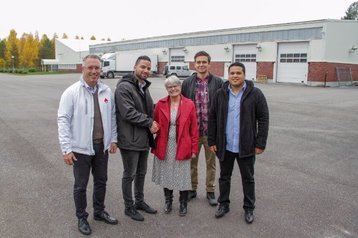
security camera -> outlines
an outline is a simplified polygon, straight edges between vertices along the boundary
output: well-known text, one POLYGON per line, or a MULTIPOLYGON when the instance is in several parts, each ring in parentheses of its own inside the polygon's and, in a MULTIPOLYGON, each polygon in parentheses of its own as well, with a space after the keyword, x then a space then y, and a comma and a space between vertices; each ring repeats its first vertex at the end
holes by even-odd
POLYGON ((352 46, 351 50, 355 51, 356 49, 357 51, 358 47, 356 46, 352 46))

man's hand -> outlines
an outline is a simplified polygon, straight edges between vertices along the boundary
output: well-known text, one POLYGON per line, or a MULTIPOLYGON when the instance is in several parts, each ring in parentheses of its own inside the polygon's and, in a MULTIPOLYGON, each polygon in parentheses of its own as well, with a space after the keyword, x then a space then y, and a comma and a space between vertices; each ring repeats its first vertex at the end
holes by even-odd
POLYGON ((150 132, 153 134, 157 133, 159 130, 159 124, 155 121, 153 121, 152 126, 150 128, 150 132))
POLYGON ((77 161, 76 157, 74 156, 73 152, 70 152, 70 153, 63 155, 63 161, 64 159, 65 164, 69 165, 73 165, 74 161, 77 161))
POLYGON ((117 144, 115 143, 111 143, 109 151, 111 154, 115 154, 117 150, 117 144))
POLYGON ((262 154, 264 150, 259 148, 255 148, 255 154, 258 155, 262 154))

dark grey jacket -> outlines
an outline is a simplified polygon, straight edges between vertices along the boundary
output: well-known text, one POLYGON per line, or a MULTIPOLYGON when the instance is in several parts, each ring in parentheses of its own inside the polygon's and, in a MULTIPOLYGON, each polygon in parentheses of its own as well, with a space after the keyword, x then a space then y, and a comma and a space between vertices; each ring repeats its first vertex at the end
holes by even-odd
MULTIPOLYGON (((196 87, 196 82, 197 74, 195 73, 186 79, 185 79, 182 85, 182 94, 186 97, 190 99, 194 102, 195 102, 196 87)), ((211 74, 209 74, 208 84, 209 96, 209 103, 211 106, 211 100, 213 97, 217 89, 221 88, 223 81, 222 79, 211 74)))
POLYGON ((118 81, 115 92, 116 116, 118 136, 118 147, 121 149, 140 151, 148 150, 149 148, 154 146, 154 141, 153 136, 150 132, 149 128, 151 127, 153 120, 153 115, 154 107, 152 98, 148 89, 151 83, 146 80, 146 85, 144 88, 144 93, 141 92, 137 80, 133 74, 124 76, 121 80, 118 81))
MULTIPOLYGON (((240 118, 240 157, 247 157, 255 155, 255 148, 265 149, 268 135, 269 123, 269 112, 266 100, 261 90, 255 87, 252 81, 245 80, 247 87, 241 99, 240 118)), ((228 90, 229 80, 223 84, 221 89, 217 91, 212 101, 211 109, 209 115, 208 142, 209 146, 217 145, 217 157, 222 161, 224 160, 226 148, 226 125, 227 121, 229 92, 228 90)))

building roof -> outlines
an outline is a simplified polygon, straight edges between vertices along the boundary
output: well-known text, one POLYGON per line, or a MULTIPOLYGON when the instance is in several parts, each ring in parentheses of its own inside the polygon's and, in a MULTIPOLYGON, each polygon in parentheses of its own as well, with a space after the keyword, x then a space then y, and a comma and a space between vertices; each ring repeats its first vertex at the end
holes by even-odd
POLYGON ((105 41, 91 40, 73 39, 57 39, 59 38, 55 39, 60 42, 64 45, 68 47, 74 51, 77 52, 85 51, 89 51, 89 46, 98 44, 105 43, 105 41))

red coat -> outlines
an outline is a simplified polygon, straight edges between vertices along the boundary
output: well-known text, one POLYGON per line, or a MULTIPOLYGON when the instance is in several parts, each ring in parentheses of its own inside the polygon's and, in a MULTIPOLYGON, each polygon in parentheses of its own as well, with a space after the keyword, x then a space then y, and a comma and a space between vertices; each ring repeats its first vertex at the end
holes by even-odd
MULTIPOLYGON (((190 159, 193 153, 198 154, 198 128, 196 116, 196 111, 194 103, 190 100, 181 95, 181 100, 178 109, 176 123, 176 140, 177 144, 176 153, 176 160, 186 160, 190 159)), ((154 120, 158 123, 160 128, 156 136, 155 141, 156 147, 151 150, 152 153, 162 160, 165 160, 167 148, 168 140, 169 129, 170 119, 170 100, 169 96, 168 96, 159 100, 155 107, 154 116, 154 120)))

